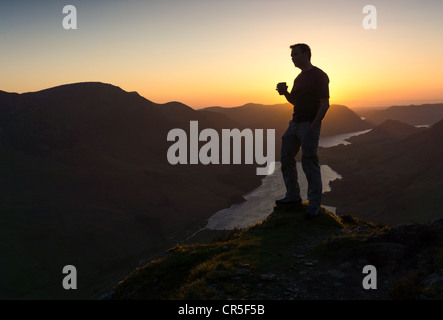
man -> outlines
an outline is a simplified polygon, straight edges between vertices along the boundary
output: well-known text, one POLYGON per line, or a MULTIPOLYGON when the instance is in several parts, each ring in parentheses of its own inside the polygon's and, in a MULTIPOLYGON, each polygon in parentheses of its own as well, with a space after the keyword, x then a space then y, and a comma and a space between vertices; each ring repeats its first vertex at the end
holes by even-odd
POLYGON ((281 159, 281 169, 286 188, 286 194, 284 198, 276 201, 277 205, 289 204, 301 207, 300 187, 298 183, 295 157, 301 146, 302 152, 302 166, 308 182, 308 196, 309 204, 305 217, 310 218, 316 217, 320 209, 322 192, 322 181, 317 151, 322 121, 329 107, 329 79, 326 73, 311 64, 311 51, 308 45, 304 44, 291 45, 291 55, 294 66, 302 70, 296 78, 292 89, 289 93, 285 83, 279 83, 276 88, 280 95, 284 95, 289 102, 294 105, 293 119, 289 122, 289 126, 282 138, 281 159))

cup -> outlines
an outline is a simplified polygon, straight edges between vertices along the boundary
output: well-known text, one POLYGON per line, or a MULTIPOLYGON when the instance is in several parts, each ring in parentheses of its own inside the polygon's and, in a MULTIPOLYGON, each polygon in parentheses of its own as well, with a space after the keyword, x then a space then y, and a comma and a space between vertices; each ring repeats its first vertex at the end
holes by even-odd
POLYGON ((282 82, 277 84, 277 88, 276 90, 280 93, 278 94, 282 95, 287 91, 288 87, 286 83, 287 82, 282 82))

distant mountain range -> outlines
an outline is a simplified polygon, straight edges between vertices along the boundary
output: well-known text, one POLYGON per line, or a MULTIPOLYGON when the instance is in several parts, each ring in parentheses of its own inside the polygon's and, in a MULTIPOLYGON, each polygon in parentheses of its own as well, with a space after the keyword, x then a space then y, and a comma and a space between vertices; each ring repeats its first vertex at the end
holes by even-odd
POLYGON ((351 145, 343 145, 321 150, 320 155, 321 159, 342 175, 343 179, 332 182, 332 191, 324 196, 328 204, 337 207, 337 214, 348 214, 373 221, 389 224, 395 224, 416 222, 423 223, 443 217, 443 210, 440 202, 442 197, 443 183, 443 167, 440 162, 443 157, 443 119, 436 123, 429 129, 416 127, 393 120, 386 120, 368 133, 348 139, 351 145))
MULTIPOLYGON (((262 177, 256 175, 256 165, 170 165, 166 156, 171 143, 166 138, 170 129, 179 128, 188 131, 190 121, 198 120, 200 129, 251 128, 276 129, 276 155, 278 156, 281 137, 292 116, 292 108, 290 104, 270 106, 251 104, 231 109, 216 107, 197 111, 179 102, 157 104, 142 97, 137 92, 127 92, 113 85, 96 82, 87 82, 59 86, 41 91, 19 94, 0 91, 0 253, 0 299, 94 298, 134 267, 140 260, 151 259, 204 226, 208 218, 219 210, 244 200, 241 196, 260 185, 262 177), (61 285, 63 267, 67 264, 77 266, 83 283, 76 291, 65 291, 61 285)), ((434 136, 442 133, 434 128, 413 136, 386 152, 380 150, 371 156, 388 155, 395 159, 395 148, 412 151, 413 156, 394 161, 392 170, 409 165, 418 174, 422 169, 426 174, 420 176, 420 184, 409 184, 412 191, 418 186, 426 186, 426 178, 438 186, 433 168, 439 159, 432 148, 440 142, 434 136)), ((322 135, 330 135, 363 130, 374 126, 343 106, 331 106, 324 121, 322 135)), ((366 165, 365 159, 345 150, 337 149, 338 159, 329 156, 331 163, 339 161, 344 167, 350 161, 359 166, 370 167, 377 164, 375 158, 366 165)))
POLYGON ((443 119, 443 103, 439 103, 435 104, 427 104, 403 106, 393 106, 385 108, 377 108, 355 109, 354 111, 365 118, 369 122, 374 125, 380 124, 386 120, 390 119, 399 121, 416 126, 421 125, 432 125, 443 119))

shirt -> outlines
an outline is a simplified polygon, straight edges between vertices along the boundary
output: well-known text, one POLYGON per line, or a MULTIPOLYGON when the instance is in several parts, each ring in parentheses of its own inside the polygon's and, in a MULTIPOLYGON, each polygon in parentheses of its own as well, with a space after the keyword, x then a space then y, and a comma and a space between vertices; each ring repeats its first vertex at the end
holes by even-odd
POLYGON ((315 118, 320 107, 320 99, 325 98, 329 98, 329 79, 326 73, 317 67, 313 67, 307 71, 301 72, 294 81, 294 85, 290 94, 294 102, 293 122, 303 122, 307 121, 312 122, 315 118))

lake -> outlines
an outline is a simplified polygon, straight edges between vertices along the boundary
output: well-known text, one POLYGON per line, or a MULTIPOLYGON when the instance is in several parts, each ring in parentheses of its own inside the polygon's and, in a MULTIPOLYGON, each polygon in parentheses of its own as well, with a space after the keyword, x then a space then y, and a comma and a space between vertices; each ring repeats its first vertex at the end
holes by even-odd
MULTIPOLYGON (((233 205, 229 208, 222 209, 209 218, 208 222, 205 228, 215 230, 231 230, 237 228, 245 228, 262 221, 271 214, 275 205, 275 200, 283 198, 286 192, 280 169, 280 162, 276 162, 275 170, 273 174, 264 177, 260 186, 251 192, 243 196, 246 200, 245 202, 233 205)), ((370 130, 356 132, 321 138, 319 142, 319 146, 324 147, 330 147, 342 144, 350 144, 345 140, 351 137, 369 132, 370 130)), ((326 165, 321 165, 321 169, 323 186, 323 193, 330 191, 330 182, 342 178, 339 174, 326 165)), ((302 170, 301 163, 297 162, 298 177, 303 202, 307 200, 307 183, 306 178, 302 170)), ((335 213, 335 207, 322 206, 335 213)))
POLYGON ((370 130, 366 130, 348 133, 337 135, 325 137, 321 137, 320 141, 319 142, 319 146, 325 148, 334 146, 342 144, 347 145, 351 143, 345 140, 349 138, 358 135, 364 134, 372 130, 373 129, 368 129, 370 130))
MULTIPOLYGON (((286 191, 282 176, 280 169, 280 162, 276 162, 275 170, 273 174, 266 176, 262 181, 262 185, 251 192, 243 196, 246 200, 245 202, 233 205, 229 208, 224 209, 217 212, 208 220, 207 229, 220 230, 231 230, 235 228, 244 228, 255 224, 260 221, 264 220, 268 215, 272 213, 276 200, 284 197, 286 191)), ((326 165, 321 165, 321 169, 323 186, 323 192, 330 191, 329 183, 336 179, 341 179, 341 176, 326 165)), ((303 202, 307 200, 307 183, 306 178, 302 170, 301 163, 297 162, 298 177, 303 202)), ((335 208, 329 207, 328 209, 334 212, 335 208)))

